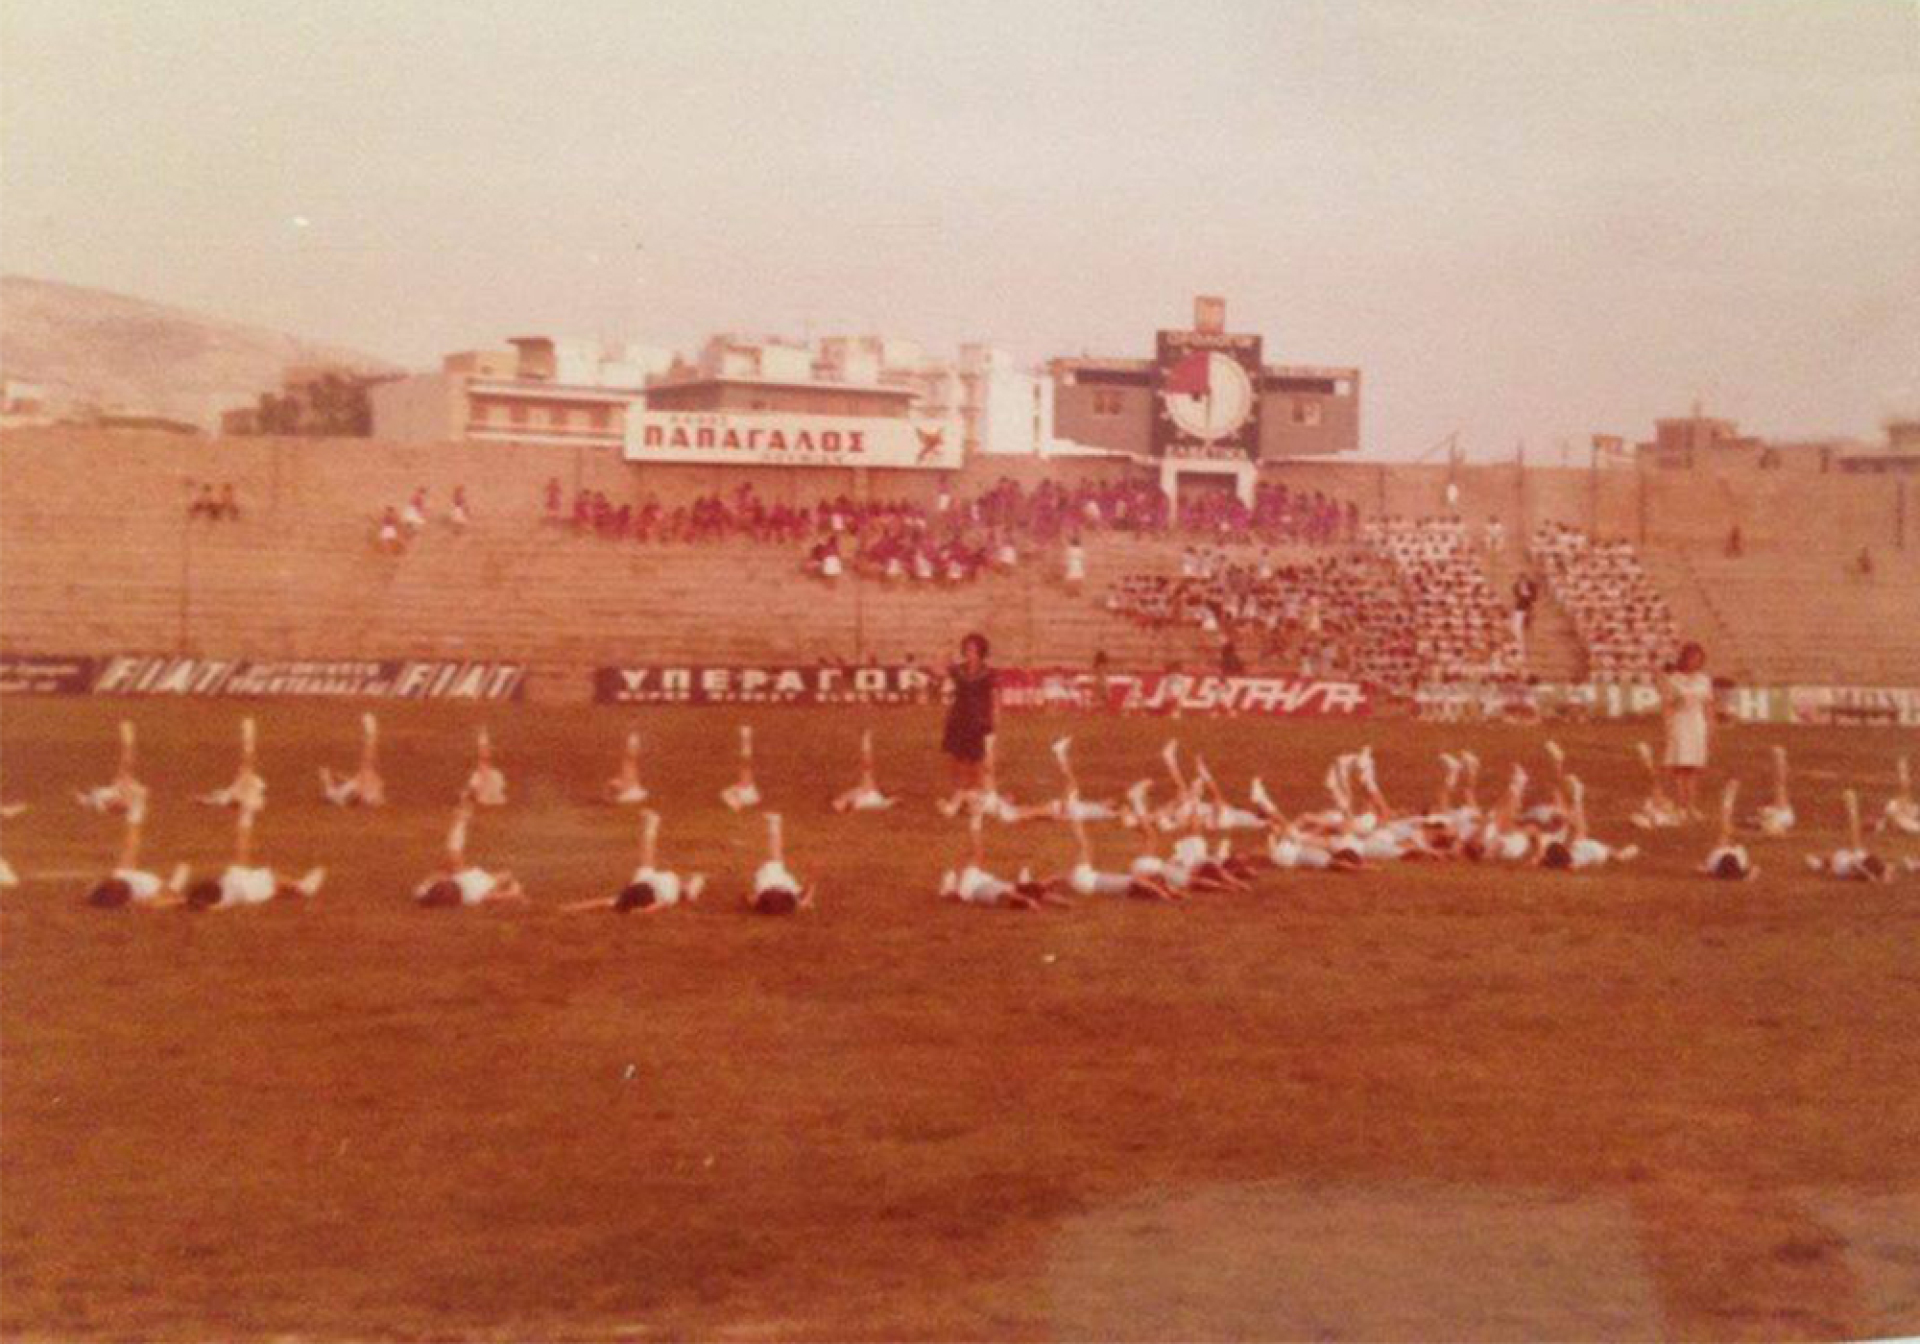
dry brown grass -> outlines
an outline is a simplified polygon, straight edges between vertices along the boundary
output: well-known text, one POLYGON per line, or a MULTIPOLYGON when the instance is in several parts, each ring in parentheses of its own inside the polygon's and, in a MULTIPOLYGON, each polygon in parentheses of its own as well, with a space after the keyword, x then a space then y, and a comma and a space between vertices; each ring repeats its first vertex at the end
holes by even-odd
MULTIPOLYGON (((1453 867, 1268 880, 1257 893, 1175 909, 1084 902, 1068 913, 999 916, 935 904, 932 883, 959 836, 926 805, 935 724, 914 710, 878 714, 883 773, 910 801, 890 817, 831 818, 821 799, 850 771, 858 718, 793 711, 758 714, 766 791, 787 810, 798 867, 827 884, 816 916, 759 922, 730 905, 756 854, 757 826, 719 811, 734 717, 683 711, 643 717, 670 853, 721 878, 703 907, 646 918, 559 917, 552 904, 608 889, 631 865, 631 817, 590 803, 627 724, 609 711, 528 709, 491 715, 515 806, 475 823, 474 851, 519 869, 537 897, 528 911, 415 912, 404 893, 433 858, 474 712, 408 706, 386 712, 393 809, 371 816, 320 809, 311 770, 352 755, 352 709, 261 708, 271 806, 260 827, 262 853, 290 868, 325 858, 335 877, 314 907, 210 916, 97 914, 77 905, 81 877, 111 855, 116 826, 73 809, 65 791, 108 773, 115 705, 7 702, 6 791, 39 807, 7 828, 6 855, 35 880, 0 903, 0 1327, 8 1338, 1393 1338, 1803 1338, 1920 1332, 1920 882, 1868 891, 1796 872, 1813 840, 1762 846, 1763 881, 1731 888, 1686 876, 1705 839, 1663 837, 1629 874, 1562 876, 1453 867)), ((1327 754, 1371 734, 1389 787, 1425 798, 1435 749, 1468 735, 1490 761, 1537 749, 1523 730, 1212 722, 1178 725, 1236 782, 1257 765, 1287 804, 1303 803, 1327 754)), ((228 821, 179 801, 228 770, 234 706, 133 706, 157 794, 150 855, 220 862, 228 821)), ((1886 732, 1789 734, 1804 777, 1802 808, 1831 845, 1834 777, 1886 779, 1896 744, 1886 732)), ((1084 772, 1106 789, 1144 772, 1168 724, 1075 720, 1084 772)), ((1595 726, 1563 737, 1614 833, 1634 775, 1628 731, 1595 726)), ((1009 773, 1026 794, 1049 779, 1042 745, 1060 721, 1008 724, 1009 773)), ((1056 828, 995 831, 995 853, 1050 867, 1068 852, 1056 828)), ((1746 728, 1722 745, 1756 786, 1767 735, 1746 728)))

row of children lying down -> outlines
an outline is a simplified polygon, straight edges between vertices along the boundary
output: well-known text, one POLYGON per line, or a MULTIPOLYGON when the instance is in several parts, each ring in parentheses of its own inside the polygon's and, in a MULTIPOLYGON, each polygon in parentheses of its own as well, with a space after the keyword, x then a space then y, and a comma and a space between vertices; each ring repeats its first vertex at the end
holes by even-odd
MULTIPOLYGON (((1478 803, 1479 760, 1470 752, 1442 755, 1443 777, 1435 802, 1424 813, 1396 813, 1381 790, 1370 748, 1336 757, 1324 780, 1333 806, 1288 818, 1276 808, 1259 778, 1252 780, 1248 807, 1232 805, 1200 756, 1184 771, 1176 741, 1161 753, 1174 787, 1168 803, 1152 804, 1152 780, 1139 780, 1117 804, 1084 799, 1072 763, 1070 737, 1052 745, 1066 787, 1061 799, 1020 809, 992 783, 960 803, 968 815, 968 849, 940 880, 938 896, 976 906, 1023 909, 1066 904, 1065 893, 1175 902, 1197 893, 1246 890, 1265 870, 1353 871, 1381 861, 1455 858, 1577 870, 1632 860, 1638 847, 1612 845, 1590 835, 1582 780, 1565 770, 1564 752, 1550 740, 1545 746, 1554 768, 1551 800, 1528 805, 1526 769, 1516 763, 1503 796, 1489 809, 1478 803), (987 817, 1014 823, 1044 816, 1069 824, 1078 849, 1073 867, 1058 877, 1038 878, 1025 866, 1009 881, 988 869, 981 826, 987 817), (1138 833, 1137 854, 1120 870, 1100 869, 1086 826, 1090 821, 1116 821, 1138 833), (1236 852, 1231 832, 1258 832, 1255 842, 1236 852)), ((252 860, 253 806, 240 806, 233 860, 219 878, 190 884, 187 865, 178 865, 167 882, 137 866, 146 799, 142 790, 129 810, 120 863, 88 893, 89 904, 105 907, 229 909, 318 894, 326 870, 315 867, 295 882, 252 860)), ((514 873, 470 862, 466 844, 473 802, 461 800, 441 864, 412 893, 421 907, 460 907, 528 899, 514 873)), ((642 813, 639 867, 613 895, 565 904, 564 912, 659 910, 698 899, 707 882, 703 873, 683 874, 658 862, 659 814, 642 813)), ((781 815, 767 815, 767 857, 755 873, 744 904, 756 914, 788 914, 812 907, 816 893, 786 866, 781 815)), ((1867 850, 1857 794, 1847 789, 1848 843, 1831 855, 1809 857, 1810 868, 1849 880, 1890 881, 1896 866, 1867 850)), ((1759 871, 1737 834, 1738 781, 1730 781, 1722 795, 1719 836, 1699 870, 1716 879, 1752 879, 1759 871)), ((1793 825, 1783 755, 1776 757, 1776 798, 1751 819, 1757 829, 1780 836, 1793 825)), ((1902 792, 1882 818, 1896 829, 1920 831, 1905 760, 1901 761, 1902 792)), ((864 788, 873 792, 871 741, 864 742, 864 788)))
MULTIPOLYGON (((256 809, 242 806, 237 812, 233 858, 218 877, 193 881, 190 865, 178 862, 166 879, 140 866, 146 799, 141 796, 126 810, 124 836, 115 867, 86 892, 86 904, 98 908, 229 910, 318 896, 327 876, 325 867, 313 867, 297 880, 255 859, 253 844, 256 809)), ((510 870, 490 868, 473 861, 467 853, 467 834, 473 814, 471 803, 463 801, 457 810, 440 863, 413 889, 412 900, 420 908, 454 908, 527 901, 526 890, 510 870)), ((641 813, 640 865, 613 896, 577 901, 560 907, 564 912, 657 910, 698 900, 707 883, 703 873, 683 874, 658 862, 659 815, 651 810, 641 813)), ((791 915, 813 906, 814 890, 796 878, 784 860, 782 817, 767 814, 768 856, 755 872, 745 904, 754 914, 791 915)))

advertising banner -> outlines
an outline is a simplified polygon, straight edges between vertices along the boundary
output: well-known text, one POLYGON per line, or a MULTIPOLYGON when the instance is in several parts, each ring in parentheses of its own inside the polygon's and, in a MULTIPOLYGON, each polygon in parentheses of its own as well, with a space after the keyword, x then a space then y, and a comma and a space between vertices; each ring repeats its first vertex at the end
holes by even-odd
POLYGON ((1920 688, 1878 688, 1819 686, 1795 686, 1789 691, 1789 710, 1792 722, 1804 724, 1893 724, 1920 727, 1920 688))
MULTIPOLYGON (((1513 688, 1425 685, 1416 693, 1416 705, 1423 717, 1446 718, 1513 716, 1534 713, 1550 718, 1569 717, 1619 719, 1656 717, 1662 712, 1659 688, 1649 684, 1580 683, 1545 683, 1513 688)), ((1715 712, 1724 719, 1744 723, 1843 725, 1852 723, 1920 726, 1920 688, 1735 685, 1721 685, 1715 687, 1715 712)))
POLYGON ((0 655, 0 694, 59 695, 80 695, 88 693, 94 677, 94 659, 53 655, 0 655))
POLYGON ((1256 335, 1195 331, 1160 331, 1157 336, 1153 376, 1154 400, 1151 447, 1154 456, 1194 460, 1257 460, 1260 440, 1260 387, 1262 371, 1262 338, 1256 335))
POLYGON ((602 667, 595 673, 595 701, 604 704, 673 704, 880 705, 926 703, 939 699, 941 680, 926 669, 914 667, 742 666, 683 665, 602 667))
POLYGON ((520 700, 527 676, 525 664, 447 660, 266 660, 130 655, 101 659, 90 689, 94 695, 213 697, 392 699, 492 701, 520 700))
MULTIPOLYGON (((1361 716, 1372 712, 1370 688, 1355 682, 1276 677, 1167 674, 1103 674, 1043 669, 999 668, 1000 705, 1007 710, 1061 710, 1131 714, 1214 713, 1228 714, 1361 716)), ((722 666, 602 667, 595 674, 595 699, 602 704, 670 704, 895 705, 935 703, 945 698, 945 676, 922 667, 722 666)))
POLYGON ((943 422, 917 422, 908 418, 771 413, 636 411, 628 416, 624 456, 627 461, 718 465, 955 470, 962 465, 962 441, 956 426, 943 422))

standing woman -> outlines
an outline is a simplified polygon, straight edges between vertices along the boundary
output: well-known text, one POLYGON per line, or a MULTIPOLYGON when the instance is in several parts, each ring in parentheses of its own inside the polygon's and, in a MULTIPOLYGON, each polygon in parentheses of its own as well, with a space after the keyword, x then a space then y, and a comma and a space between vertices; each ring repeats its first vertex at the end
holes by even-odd
POLYGON ((1675 669, 1667 674, 1661 686, 1666 736, 1664 763, 1673 781, 1675 804, 1690 819, 1702 819, 1696 800, 1698 780, 1707 763, 1713 690, 1711 678, 1705 673, 1706 658, 1702 645, 1690 641, 1681 648, 1675 669))
POLYGON ((942 749, 952 762, 955 793, 948 805, 956 812, 968 796, 979 793, 983 785, 983 765, 987 752, 987 743, 994 730, 996 695, 996 675, 988 665, 989 645, 985 636, 976 632, 966 635, 961 642, 961 659, 948 670, 954 693, 943 732, 942 749))

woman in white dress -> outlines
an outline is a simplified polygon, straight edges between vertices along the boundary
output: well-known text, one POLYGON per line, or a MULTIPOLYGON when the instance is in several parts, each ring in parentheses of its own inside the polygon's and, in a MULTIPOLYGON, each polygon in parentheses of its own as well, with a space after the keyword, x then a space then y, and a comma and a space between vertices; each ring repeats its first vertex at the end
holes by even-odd
POLYGON ((1700 644, 1689 642, 1681 648, 1675 669, 1666 674, 1661 687, 1666 737, 1664 763, 1672 780, 1676 805, 1692 820, 1702 819, 1696 800, 1698 780, 1707 763, 1713 690, 1711 678, 1705 673, 1706 656, 1700 644))

